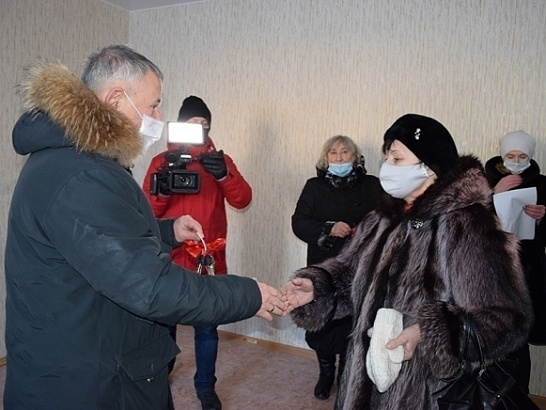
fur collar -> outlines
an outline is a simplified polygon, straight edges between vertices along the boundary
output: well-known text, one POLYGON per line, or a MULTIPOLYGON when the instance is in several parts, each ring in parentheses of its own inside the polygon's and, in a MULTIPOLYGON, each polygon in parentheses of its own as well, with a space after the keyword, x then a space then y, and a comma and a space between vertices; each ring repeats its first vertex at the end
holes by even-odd
POLYGON ((142 144, 137 130, 127 117, 113 109, 98 99, 92 91, 85 86, 81 80, 68 70, 65 66, 58 64, 40 64, 31 69, 27 81, 22 85, 25 101, 25 108, 32 112, 43 112, 65 132, 65 137, 69 144, 74 146, 81 152, 95 153, 113 159, 125 168, 131 168, 138 157, 142 152, 142 144))

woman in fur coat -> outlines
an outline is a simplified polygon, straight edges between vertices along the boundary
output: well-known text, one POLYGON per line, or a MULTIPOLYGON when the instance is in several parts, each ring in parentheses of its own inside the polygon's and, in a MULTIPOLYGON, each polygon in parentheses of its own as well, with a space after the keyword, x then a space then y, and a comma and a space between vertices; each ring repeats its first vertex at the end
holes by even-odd
POLYGON ((439 379, 457 374, 463 335, 462 315, 470 313, 475 320, 487 361, 503 357, 526 342, 532 318, 531 303, 517 255, 517 240, 503 231, 489 206, 492 193, 480 162, 472 156, 459 157, 454 141, 443 125, 431 118, 408 113, 396 121, 385 133, 383 150, 386 158, 378 177, 386 194, 380 195, 378 206, 358 227, 353 239, 336 258, 297 271, 294 279, 282 288, 293 308, 292 317, 297 325, 311 331, 319 330, 333 320, 352 315, 354 319, 352 337, 348 351, 347 361, 336 403, 337 409, 437 409, 437 398, 432 395, 446 384, 439 379), (379 323, 378 311, 393 313, 391 330, 398 328, 384 343, 370 343, 383 334, 386 323, 379 323), (376 365, 378 356, 391 356, 391 367, 385 368, 376 365))

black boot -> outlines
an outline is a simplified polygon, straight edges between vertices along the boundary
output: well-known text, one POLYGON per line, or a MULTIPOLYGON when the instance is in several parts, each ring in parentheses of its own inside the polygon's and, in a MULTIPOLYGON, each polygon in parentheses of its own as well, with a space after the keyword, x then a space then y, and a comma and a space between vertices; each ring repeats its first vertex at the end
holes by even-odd
POLYGON ((317 352, 317 356, 320 370, 319 379, 314 389, 314 395, 317 399, 321 400, 325 400, 329 398, 331 388, 335 379, 335 371, 336 369, 335 364, 336 356, 333 354, 326 354, 317 352))

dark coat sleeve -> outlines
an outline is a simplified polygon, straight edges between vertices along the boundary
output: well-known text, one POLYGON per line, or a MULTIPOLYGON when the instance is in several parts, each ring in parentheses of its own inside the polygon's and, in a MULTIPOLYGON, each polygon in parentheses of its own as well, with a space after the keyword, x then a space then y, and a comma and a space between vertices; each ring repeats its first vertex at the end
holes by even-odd
POLYGON ((160 237, 163 243, 171 247, 177 247, 181 244, 176 240, 173 227, 175 219, 174 218, 166 219, 161 219, 157 219, 158 226, 160 230, 160 237))
MULTIPOLYGON (((537 189, 537 204, 546 206, 546 176, 538 174, 534 182, 537 189)), ((536 228, 535 235, 535 240, 539 243, 543 251, 546 244, 546 216, 538 223, 536 228)))
POLYGON ((317 202, 317 177, 307 181, 303 189, 297 202, 295 210, 292 216, 292 230, 297 237, 309 245, 316 245, 320 236, 325 226, 326 220, 317 218, 319 204, 317 202))
POLYGON ((192 325, 215 325, 244 319, 253 316, 261 306, 261 294, 255 280, 234 276, 224 277, 204 277, 184 269, 172 263, 168 248, 161 240, 159 227, 151 209, 142 191, 131 177, 115 170, 102 168, 79 172, 67 179, 47 211, 45 229, 52 243, 67 261, 89 284, 95 291, 135 315, 154 321, 171 325, 178 323, 192 325))

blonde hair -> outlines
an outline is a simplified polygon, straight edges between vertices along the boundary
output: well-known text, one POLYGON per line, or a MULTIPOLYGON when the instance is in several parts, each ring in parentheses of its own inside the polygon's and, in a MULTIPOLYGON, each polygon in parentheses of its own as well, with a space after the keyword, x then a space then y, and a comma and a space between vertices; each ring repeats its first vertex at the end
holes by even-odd
POLYGON ((327 170, 329 165, 328 158, 328 153, 335 144, 339 142, 347 149, 354 154, 354 158, 353 163, 356 164, 360 161, 361 153, 359 147, 355 144, 353 140, 347 136, 340 135, 336 135, 328 139, 324 144, 322 148, 321 153, 316 165, 317 168, 323 170, 327 170))

